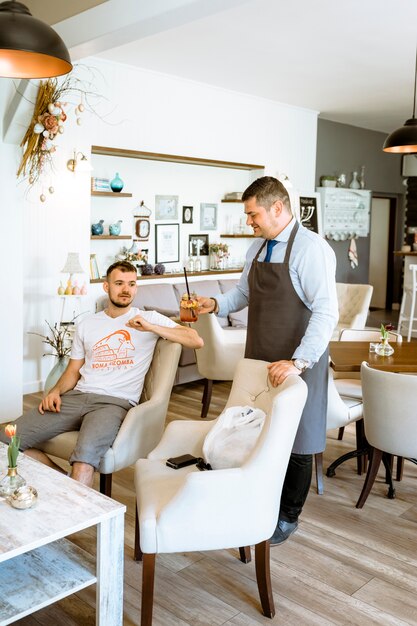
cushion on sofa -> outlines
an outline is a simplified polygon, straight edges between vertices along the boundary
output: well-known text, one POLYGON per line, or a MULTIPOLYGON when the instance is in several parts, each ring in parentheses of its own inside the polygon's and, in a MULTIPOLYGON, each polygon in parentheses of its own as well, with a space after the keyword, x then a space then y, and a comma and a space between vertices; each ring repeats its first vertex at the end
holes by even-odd
MULTIPOLYGON (((240 311, 234 312, 229 314, 229 318, 231 326, 237 328, 247 328, 248 318, 248 307, 246 307, 240 311)), ((221 293, 225 293, 234 287, 238 284, 238 279, 230 279, 226 280, 219 281, 221 293)))

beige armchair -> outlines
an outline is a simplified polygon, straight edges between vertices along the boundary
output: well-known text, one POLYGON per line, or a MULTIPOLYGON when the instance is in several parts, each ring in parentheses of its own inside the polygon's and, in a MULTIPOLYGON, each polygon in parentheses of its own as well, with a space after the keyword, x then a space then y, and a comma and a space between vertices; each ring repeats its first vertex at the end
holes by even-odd
POLYGON ((221 327, 215 315, 211 314, 200 315, 194 327, 204 341, 204 347, 196 351, 196 360, 199 373, 205 378, 205 386, 202 401, 201 417, 206 417, 209 409, 211 399, 213 380, 226 381, 232 381, 238 362, 244 355, 246 340, 246 329, 240 329, 226 330, 221 327))
POLYGON ((334 332, 332 339, 337 341, 341 329, 346 328, 352 328, 361 329, 365 327, 371 299, 373 291, 373 286, 365 284, 356 284, 336 283, 337 296, 339 309, 339 319, 338 324, 334 332))
POLYGON ((395 498, 395 491, 392 484, 390 461, 386 455, 394 455, 408 459, 416 463, 417 451, 417 426, 415 406, 415 400, 417 396, 417 376, 380 371, 369 367, 367 363, 362 363, 361 372, 363 391, 364 421, 366 439, 371 448, 371 457, 365 482, 355 508, 362 508, 366 501, 376 478, 381 461, 383 460, 388 476, 389 488, 388 497, 395 498))
MULTIPOLYGON (((146 377, 140 403, 136 406, 129 410, 111 447, 101 460, 99 469, 100 475, 100 491, 106 495, 111 496, 112 473, 134 464, 139 458, 144 458, 157 444, 163 434, 167 410, 181 350, 180 344, 159 339, 156 345, 152 361, 146 377)), ((78 434, 76 431, 59 435, 39 446, 48 455, 67 460, 70 456, 75 445, 78 434)))
POLYGON ((243 359, 238 364, 227 406, 247 405, 260 408, 266 413, 265 423, 254 449, 242 467, 201 472, 193 465, 175 471, 165 465, 166 459, 186 453, 201 456, 204 439, 214 422, 180 420, 169 424, 159 445, 146 459, 140 459, 135 465, 135 479, 141 551, 135 551, 135 557, 143 557, 141 626, 152 625, 155 561, 155 554, 226 549, 241 546, 255 545, 256 577, 264 616, 272 618, 275 612, 271 585, 269 559, 269 540, 276 526, 283 483, 290 454, 307 394, 306 382, 296 376, 289 376, 278 388, 270 387, 266 361, 243 359))

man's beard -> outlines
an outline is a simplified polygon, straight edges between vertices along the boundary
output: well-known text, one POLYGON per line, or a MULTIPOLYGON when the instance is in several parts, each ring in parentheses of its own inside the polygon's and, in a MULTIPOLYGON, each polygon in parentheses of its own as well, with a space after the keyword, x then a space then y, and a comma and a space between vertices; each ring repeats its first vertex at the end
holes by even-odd
POLYGON ((118 302, 111 298, 110 294, 109 296, 109 299, 112 305, 113 305, 118 308, 126 308, 130 306, 133 300, 133 298, 129 299, 131 300, 125 303, 119 302, 118 302))

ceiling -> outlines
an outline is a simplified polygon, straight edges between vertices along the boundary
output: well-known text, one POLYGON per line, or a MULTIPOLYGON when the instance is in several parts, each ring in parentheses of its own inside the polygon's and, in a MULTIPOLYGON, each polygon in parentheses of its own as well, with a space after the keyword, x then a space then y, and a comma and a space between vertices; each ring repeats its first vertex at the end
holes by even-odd
POLYGON ((69 3, 65 0, 33 0, 28 2, 34 15, 47 20, 50 5, 51 11, 49 22, 53 23, 70 48, 73 58, 91 55, 185 78, 248 94, 318 111, 322 118, 387 133, 402 125, 412 114, 417 36, 417 0, 314 0, 166 0, 108 0, 102 3, 80 0, 69 3), (84 37, 79 36, 83 25, 88 25, 84 37), (68 15, 84 11, 73 19, 68 15))

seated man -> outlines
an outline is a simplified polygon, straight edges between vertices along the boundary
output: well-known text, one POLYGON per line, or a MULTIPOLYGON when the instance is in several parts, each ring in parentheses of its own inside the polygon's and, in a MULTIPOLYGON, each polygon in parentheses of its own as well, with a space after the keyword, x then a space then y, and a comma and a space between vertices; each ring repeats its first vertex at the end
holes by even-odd
MULTIPOLYGON (((133 264, 123 261, 112 264, 108 269, 103 288, 108 293, 109 303, 105 310, 85 318, 77 325, 68 367, 56 384, 42 400, 38 408, 30 411, 18 419, 18 433, 21 439, 20 450, 52 467, 59 469, 46 454, 35 448, 38 444, 64 432, 79 430, 77 443, 69 460, 72 466, 71 477, 89 486, 93 483, 94 471, 99 468, 100 459, 112 445, 127 411, 139 402, 146 374, 150 365, 157 340, 161 337, 187 347, 198 348, 203 347, 203 341, 194 329, 177 324, 169 318, 154 311, 143 311, 131 306, 137 290, 137 272, 133 264)), ((3 430, 0 434, 0 440, 7 444, 7 438, 3 430)))

